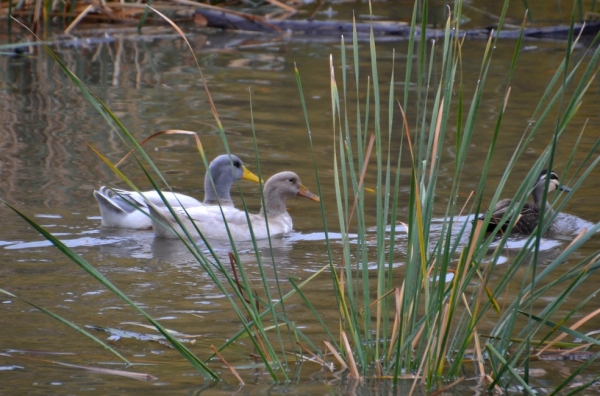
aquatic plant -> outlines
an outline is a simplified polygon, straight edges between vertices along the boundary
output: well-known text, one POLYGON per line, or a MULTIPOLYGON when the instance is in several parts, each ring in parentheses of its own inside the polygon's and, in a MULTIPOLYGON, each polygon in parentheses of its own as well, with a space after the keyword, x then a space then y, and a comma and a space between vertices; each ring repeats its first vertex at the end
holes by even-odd
MULTIPOLYGON (((347 64, 345 44, 342 40, 341 68, 343 90, 338 89, 333 61, 331 67, 333 138, 337 145, 335 156, 336 193, 339 227, 344 236, 353 231, 357 238, 344 238, 342 257, 329 256, 340 314, 340 345, 332 338, 327 346, 354 377, 405 378, 409 376, 431 388, 440 378, 460 378, 467 355, 475 363, 474 371, 482 380, 505 388, 515 382, 530 393, 528 370, 532 361, 574 329, 563 324, 585 305, 580 305, 557 323, 551 319, 568 297, 599 266, 597 252, 576 263, 563 275, 551 281, 548 276, 599 229, 600 224, 582 231, 560 255, 544 266, 538 262, 542 237, 551 224, 546 222, 532 233, 506 269, 498 270, 496 265, 506 247, 518 214, 542 169, 552 169, 557 143, 566 140, 565 128, 576 112, 582 97, 597 72, 599 49, 589 49, 589 63, 572 60, 572 52, 579 38, 569 35, 565 57, 545 91, 532 118, 537 121, 524 133, 489 206, 494 207, 505 185, 514 177, 512 169, 535 136, 539 137, 542 125, 552 112, 559 112, 549 145, 523 180, 507 215, 500 223, 509 222, 503 234, 500 225, 491 233, 485 233, 491 215, 470 225, 473 217, 464 215, 483 212, 483 194, 495 147, 500 136, 503 114, 510 97, 510 80, 517 66, 522 40, 517 40, 511 65, 507 70, 505 92, 489 147, 477 190, 471 193, 466 201, 461 197, 461 174, 466 165, 479 108, 497 39, 492 31, 482 58, 480 75, 466 80, 461 72, 461 49, 465 44, 460 33, 461 5, 458 1, 448 17, 443 38, 431 44, 429 55, 423 33, 411 40, 407 56, 403 98, 395 104, 395 75, 390 76, 386 131, 374 39, 370 42, 373 109, 358 102, 352 110, 348 95, 348 70, 354 71, 357 93, 360 85, 357 40, 353 44, 354 63, 347 64), (448 142, 454 142, 454 170, 443 219, 433 218, 435 206, 439 212, 438 172, 442 153, 447 152, 448 142), (365 217, 368 202, 363 181, 364 171, 368 164, 372 146, 377 165, 375 236, 365 217), (405 279, 399 286, 392 283, 397 257, 395 245, 400 238, 406 238, 405 279), (409 216, 404 226, 398 226, 397 207, 404 204, 398 197, 402 183, 410 183, 409 216), (496 299, 506 294, 516 272, 525 268, 528 274, 513 297, 502 308, 496 299), (496 324, 489 335, 480 334, 481 321, 492 316, 496 324), (417 102, 413 127, 404 110, 412 103, 417 102), (556 296, 542 311, 533 307, 549 295, 556 296), (463 90, 469 84, 476 84, 469 106, 463 90), (431 86, 434 63, 441 72, 437 86, 431 86), (373 115, 373 140, 369 140, 367 118, 373 115), (402 125, 393 125, 395 105, 401 115, 402 125), (451 121, 449 114, 455 97, 458 117, 451 121), (410 155, 408 170, 402 167, 402 155, 410 155), (357 114, 356 123, 348 120, 350 111, 357 114), (416 93, 408 88, 416 81, 416 93), (399 140, 401 148, 392 145, 399 140), (374 281, 368 276, 377 273, 374 281)), ((597 165, 596 144, 584 162, 576 167, 572 180, 577 188, 597 165)), ((574 144, 570 161, 565 167, 565 174, 571 173, 573 155, 578 147, 574 144)), ((572 195, 563 196, 556 208, 561 209, 572 195)), ((582 334, 589 346, 599 342, 582 334)), ((541 217, 547 215, 552 220, 558 215, 542 211, 541 217)), ((586 303, 598 291, 593 286, 586 303)), ((556 391, 575 378, 574 373, 556 391)), ((416 32, 416 19, 413 15, 412 27, 416 32)), ((309 305, 312 296, 302 296, 309 305)), ((497 29, 503 27, 503 14, 497 29)), ((422 23, 421 32, 428 28, 422 23)))

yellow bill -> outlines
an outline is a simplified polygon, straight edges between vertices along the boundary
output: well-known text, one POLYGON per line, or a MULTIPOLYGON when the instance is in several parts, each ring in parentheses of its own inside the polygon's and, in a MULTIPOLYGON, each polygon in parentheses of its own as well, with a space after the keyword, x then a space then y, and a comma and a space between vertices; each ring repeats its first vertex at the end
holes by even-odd
POLYGON ((243 166, 243 172, 242 179, 250 181, 257 183, 259 183, 260 180, 258 176, 257 176, 246 168, 246 166, 243 166))

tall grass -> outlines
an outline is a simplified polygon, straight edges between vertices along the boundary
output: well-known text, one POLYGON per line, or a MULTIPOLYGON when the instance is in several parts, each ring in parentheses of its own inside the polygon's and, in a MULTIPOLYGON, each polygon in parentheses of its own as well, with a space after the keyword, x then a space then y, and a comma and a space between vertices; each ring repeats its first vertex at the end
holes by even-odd
MULTIPOLYGON (((197 229, 180 238, 228 301, 242 328, 216 350, 221 352, 246 333, 273 381, 289 381, 288 356, 299 361, 308 357, 328 368, 333 365, 346 368, 353 378, 375 377, 396 382, 407 378, 433 389, 441 380, 461 377, 467 356, 472 356, 476 374, 490 386, 507 387, 516 382, 532 394, 528 374, 529 362, 552 343, 559 343, 563 335, 576 336, 595 346, 599 341, 565 325, 599 290, 591 290, 585 300, 556 323, 556 312, 600 265, 595 254, 574 263, 564 275, 551 280, 547 277, 599 229, 599 224, 583 232, 548 265, 538 265, 541 238, 550 224, 543 221, 501 274, 495 266, 507 244, 512 227, 542 168, 552 168, 555 150, 597 71, 600 49, 591 50, 576 63, 571 56, 578 39, 570 35, 564 58, 541 98, 533 116, 538 121, 523 135, 489 205, 493 208, 512 175, 513 168, 551 114, 557 114, 551 142, 523 180, 509 209, 507 232, 484 233, 491 216, 471 224, 472 214, 482 212, 487 177, 502 126, 503 113, 510 98, 510 82, 518 63, 522 40, 517 40, 511 64, 507 71, 505 92, 478 185, 465 203, 461 196, 464 172, 496 43, 491 34, 482 55, 480 72, 471 99, 465 97, 469 81, 463 80, 461 50, 468 43, 460 36, 462 5, 460 0, 447 15, 444 37, 428 44, 424 34, 412 36, 408 46, 403 92, 396 92, 396 70, 387 76, 380 76, 374 35, 369 39, 370 70, 361 70, 357 32, 352 35, 352 58, 347 58, 346 40, 341 40, 341 54, 330 60, 333 156, 336 224, 327 224, 325 203, 321 203, 323 229, 338 228, 343 237, 341 249, 326 239, 328 262, 321 270, 301 283, 276 276, 277 295, 271 294, 272 281, 267 280, 266 269, 278 272, 273 254, 263 258, 253 240, 260 276, 260 288, 252 285, 233 238, 228 262, 211 250, 209 239, 197 229), (328 323, 311 301, 316 297, 303 292, 305 286, 324 273, 330 273, 339 316, 339 323, 328 323), (284 305, 293 296, 299 297, 321 326, 326 340, 322 348, 302 331, 302 326, 289 317, 284 305), (443 153, 453 139, 455 152, 452 187, 441 191, 437 183, 443 153), (526 269, 528 274, 507 306, 501 308, 497 300, 517 278, 518 269, 526 269), (410 185, 407 219, 399 217, 398 207, 406 204, 399 195, 401 184, 410 185), (364 177, 370 167, 376 172, 375 194, 365 191, 364 177), (489 335, 480 334, 482 320, 496 314, 497 321, 489 335), (404 261, 404 282, 394 285, 397 260, 404 261), (549 292, 557 296, 541 310, 534 308, 549 292), (375 200, 376 226, 369 223, 367 212, 375 200), (413 119, 405 113, 411 103, 417 103, 413 119), (406 244, 405 254, 399 255, 398 240, 406 244), (448 197, 445 207, 440 208, 438 196, 448 197), (381 92, 383 83, 390 88, 387 99, 381 92), (369 243, 370 230, 374 228, 376 244, 369 243), (207 246, 208 253, 196 242, 199 236, 207 246), (410 158, 408 169, 403 168, 403 155, 410 158), (356 102, 349 99, 353 80, 356 102), (442 72, 434 79, 434 64, 442 72), (351 64, 355 79, 347 73, 351 64), (416 93, 408 89, 416 82, 416 93)), ((84 260, 41 227, 26 219, 79 266, 138 310, 206 377, 219 378, 207 365, 214 354, 207 351, 203 360, 195 356, 84 260)), ((143 149, 111 111, 50 51, 49 52, 95 108, 122 134, 125 144, 138 150, 137 163, 156 189, 167 183, 143 149)), ((595 154, 596 146, 579 166, 573 163, 573 154, 564 172, 572 177, 573 194, 559 196, 554 208, 561 210, 599 161, 595 154)), ((301 83, 301 69, 295 72, 311 146, 312 135, 301 83)), ((227 153, 230 148, 213 102, 210 104, 227 153)), ((411 26, 415 33, 419 14, 428 10, 416 1, 411 26)), ((563 388, 590 363, 585 363, 557 388, 563 388)), ((118 169, 100 154, 113 170, 136 189, 118 169)), ((506 0, 499 26, 501 30, 509 4, 506 0)), ((256 169, 261 173, 255 134, 256 169)), ((209 167, 200 142, 198 148, 205 166, 209 167)), ((319 182, 319 171, 315 162, 315 176, 319 182)), ((423 32, 428 28, 424 21, 420 26, 423 32)))
MULTIPOLYGON (((444 38, 431 44, 430 55, 423 35, 410 40, 406 64, 404 102, 398 108, 403 120, 403 125, 392 125, 395 102, 394 70, 390 75, 387 122, 385 126, 375 43, 371 35, 370 50, 373 109, 368 101, 351 110, 358 114, 355 122, 349 122, 348 84, 345 43, 342 39, 340 60, 343 88, 338 87, 335 64, 331 63, 332 130, 335 143, 334 168, 337 213, 342 234, 356 233, 356 239, 344 238, 342 257, 329 257, 340 314, 340 337, 337 352, 354 377, 374 376, 398 380, 403 373, 414 373, 415 383, 422 382, 430 388, 441 378, 452 378, 461 375, 469 348, 477 361, 476 370, 483 380, 506 387, 516 381, 529 392, 528 364, 540 351, 546 340, 557 333, 584 335, 553 322, 552 317, 568 298, 599 265, 596 253, 574 265, 566 274, 548 283, 547 277, 599 229, 597 225, 581 233, 568 248, 549 264, 539 268, 538 261, 541 239, 551 223, 542 221, 504 273, 496 275, 495 270, 519 213, 543 168, 552 169, 555 149, 597 71, 599 50, 589 50, 586 64, 581 60, 574 62, 570 56, 579 39, 569 35, 565 57, 543 95, 533 116, 538 122, 523 135, 489 206, 495 207, 515 165, 552 112, 558 113, 551 142, 524 179, 503 222, 512 219, 503 235, 499 226, 490 234, 483 233, 492 214, 470 226, 473 218, 459 215, 482 212, 486 182, 502 123, 503 114, 510 97, 510 82, 518 62, 522 39, 517 40, 512 61, 507 73, 505 94, 477 189, 466 203, 460 202, 461 176, 465 167, 496 42, 495 35, 490 35, 481 63, 480 75, 468 108, 464 105, 461 50, 465 44, 460 34, 461 2, 457 2, 447 18, 444 38), (410 155, 410 189, 404 281, 395 287, 391 282, 394 269, 397 215, 402 167, 401 155, 410 155), (363 178, 369 144, 361 124, 361 117, 373 115, 374 155, 376 159, 376 246, 366 243, 370 226, 366 221, 364 208, 373 201, 365 196, 363 178), (456 146, 453 178, 443 219, 438 219, 439 236, 431 233, 438 195, 437 177, 446 142, 452 132, 456 146), (517 279, 516 272, 525 267, 528 273, 513 301, 501 309, 496 299, 506 293, 508 283, 517 279), (482 320, 497 312, 501 315, 490 335, 483 339, 479 330, 482 320), (534 312, 535 302, 557 291, 561 291, 551 304, 540 312, 534 312), (417 103, 416 125, 411 126, 404 111, 414 99, 417 103), (440 63, 441 75, 437 87, 430 87, 434 61, 440 63), (398 157, 392 157, 392 135, 400 145, 398 157), (450 118, 450 106, 456 106, 458 116, 455 124, 450 118), (418 82, 415 98, 408 88, 414 80, 418 82), (374 271, 376 281, 368 280, 374 271), (525 368, 524 376, 516 369, 525 368), (499 281, 490 282, 493 274, 499 281)), ((575 190, 597 165, 596 145, 577 169, 571 171, 576 144, 564 174, 574 173, 575 190)), ((360 71, 356 33, 353 40, 355 84, 358 93, 360 71)), ((568 194, 555 207, 560 211, 573 194, 568 194)), ((506 1, 498 28, 502 28, 508 5, 506 1)), ((414 29, 419 9, 416 5, 412 23, 414 29)), ((585 305, 569 310, 569 318, 585 305)), ((587 336, 591 346, 599 342, 587 336)), ((596 294, 595 288, 589 293, 589 300, 596 294)))

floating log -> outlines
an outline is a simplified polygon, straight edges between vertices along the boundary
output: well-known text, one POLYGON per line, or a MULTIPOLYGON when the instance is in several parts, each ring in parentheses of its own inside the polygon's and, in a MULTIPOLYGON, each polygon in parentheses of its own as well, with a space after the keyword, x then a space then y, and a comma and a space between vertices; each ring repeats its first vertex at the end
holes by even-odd
MULTIPOLYGON (((217 28, 227 30, 238 30, 258 32, 283 33, 291 32, 299 34, 316 35, 332 35, 337 37, 341 34, 352 34, 353 28, 353 22, 322 21, 318 20, 267 20, 256 16, 248 17, 242 16, 225 12, 201 9, 196 11, 196 15, 201 15, 205 21, 204 25, 208 27, 217 28)), ((410 25, 403 22, 373 22, 374 31, 374 35, 407 36, 410 32, 410 25)), ((357 35, 368 35, 372 24, 362 23, 356 23, 357 35)))
MULTIPOLYGON (((268 20, 252 15, 245 16, 238 13, 234 14, 222 11, 199 9, 196 13, 196 20, 205 26, 220 29, 272 33, 290 33, 294 35, 327 36, 338 37, 342 35, 350 37, 353 31, 353 22, 310 20, 268 20)), ((404 22, 381 22, 377 21, 370 23, 356 23, 356 30, 359 38, 368 37, 372 26, 374 36, 400 40, 408 39, 410 34, 410 25, 404 22)), ((524 28, 524 37, 563 39, 567 38, 569 31, 569 26, 556 26, 537 28, 524 28)), ((573 33, 577 35, 583 30, 583 35, 596 35, 600 30, 600 22, 595 21, 585 24, 575 24, 573 33)), ((494 27, 480 29, 464 30, 460 32, 470 38, 488 38, 494 27)), ((500 38, 518 38, 521 30, 504 30, 497 34, 500 38)), ((427 38, 444 37, 444 29, 427 29, 426 34, 427 38)), ((420 36, 421 28, 415 28, 415 35, 420 36)))

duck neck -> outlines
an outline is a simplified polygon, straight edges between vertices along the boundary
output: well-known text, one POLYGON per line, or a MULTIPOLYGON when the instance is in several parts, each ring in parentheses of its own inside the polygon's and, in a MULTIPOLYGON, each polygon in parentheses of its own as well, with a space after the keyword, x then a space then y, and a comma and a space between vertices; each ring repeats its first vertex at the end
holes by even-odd
MULTIPOLYGON (((535 206, 536 205, 541 209, 542 205, 543 195, 545 186, 543 181, 539 181, 532 193, 535 206)), ((549 202, 545 200, 545 208, 544 210, 546 218, 553 215, 554 212, 549 202)))
POLYGON ((281 214, 287 212, 286 205, 286 199, 277 194, 277 192, 273 190, 269 190, 265 189, 264 193, 265 205, 261 209, 260 214, 263 214, 265 211, 265 206, 268 215, 273 216, 281 214))
POLYGON ((213 174, 215 189, 213 186, 210 179, 208 173, 205 177, 205 184, 204 182, 205 194, 204 203, 209 204, 216 204, 219 199, 221 205, 230 205, 232 202, 230 194, 230 189, 231 187, 229 183, 224 182, 217 177, 216 179, 213 174))

